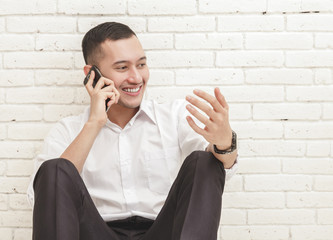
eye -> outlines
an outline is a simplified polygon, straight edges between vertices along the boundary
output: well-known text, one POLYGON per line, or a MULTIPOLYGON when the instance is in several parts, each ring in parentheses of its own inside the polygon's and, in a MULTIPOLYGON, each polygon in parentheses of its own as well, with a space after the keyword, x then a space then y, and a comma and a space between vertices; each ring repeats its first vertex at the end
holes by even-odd
POLYGON ((126 70, 127 68, 127 66, 121 66, 116 68, 118 70, 126 70))
POLYGON ((140 68, 142 68, 146 66, 146 64, 144 63, 142 63, 137 66, 140 68))

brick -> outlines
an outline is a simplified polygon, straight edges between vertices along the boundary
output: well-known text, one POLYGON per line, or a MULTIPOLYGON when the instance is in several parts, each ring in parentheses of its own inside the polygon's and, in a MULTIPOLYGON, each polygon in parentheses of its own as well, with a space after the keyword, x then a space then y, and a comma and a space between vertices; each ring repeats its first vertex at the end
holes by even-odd
POLYGON ((30 228, 21 228, 19 229, 15 229, 14 232, 14 240, 25 240, 27 237, 27 235, 29 239, 32 238, 32 229, 30 228))
MULTIPOLYGON (((7 127, 4 125, 0 125, 0 139, 5 139, 7 136, 7 127)), ((1 108, 0 106, 0 110, 1 112, 1 108)))
POLYGON ((0 32, 4 32, 5 30, 5 20, 6 19, 2 18, 0 20, 0 32))
POLYGON ((0 87, 0 103, 4 103, 5 99, 5 93, 4 89, 1 89, 0 87))
POLYGON ((34 146, 31 142, 13 141, 0 141, 0 149, 2 149, 0 152, 0 158, 20 158, 29 159, 33 157, 34 157, 34 146))
POLYGON ((6 167, 6 162, 2 160, 0 160, 0 176, 3 176, 5 174, 7 166, 6 167))
POLYGON ((74 98, 74 93, 73 89, 69 88, 49 88, 37 87, 35 88, 31 88, 9 89, 7 92, 7 97, 6 101, 10 103, 53 103, 51 104, 60 103, 58 104, 72 103, 74 98))
POLYGON ((315 35, 315 47, 320 49, 323 48, 323 49, 328 48, 333 48, 333 33, 318 33, 316 34, 315 35))
POLYGON ((243 180, 242 176, 236 175, 235 174, 232 178, 227 181, 226 181, 225 185, 224 192, 241 192, 243 189, 243 180))
POLYGON ((6 1, 3 8, 0 9, 0 15, 10 15, 15 14, 13 15, 20 14, 48 14, 55 13, 56 11, 56 2, 52 0, 32 0, 28 2, 23 0, 19 1, 6 1))
POLYGON ((36 33, 34 32, 41 33, 74 33, 76 30, 76 18, 71 17, 51 16, 21 16, 17 17, 7 17, 7 29, 9 32, 26 33, 36 33))
POLYGON ((13 124, 8 126, 8 139, 17 140, 43 140, 48 132, 49 132, 51 126, 47 124, 35 123, 21 123, 19 124, 13 124))
POLYGON ((316 191, 329 191, 333 192, 333 176, 315 176, 314 179, 314 185, 313 189, 316 191))
POLYGON ((147 52, 148 64, 150 67, 155 68, 159 67, 162 68, 169 68, 190 67, 212 67, 214 63, 214 56, 212 52, 198 51, 200 52, 190 51, 156 51, 152 52, 147 52))
POLYGON ((147 50, 151 50, 155 49, 159 50, 164 49, 172 49, 174 44, 174 38, 172 34, 139 34, 137 35, 143 47, 143 49, 147 50))
POLYGON ((299 174, 333 174, 333 163, 331 159, 327 158, 310 158, 304 159, 300 158, 300 159, 295 158, 293 159, 284 159, 282 164, 284 173, 299 174))
POLYGON ((240 139, 247 139, 251 138, 256 139, 265 139, 270 138, 268 139, 277 138, 282 138, 283 136, 283 126, 281 122, 246 122, 243 121, 239 122, 233 122, 232 124, 233 128, 237 133, 239 137, 237 138, 240 139))
POLYGON ((220 224, 225 225, 239 225, 246 224, 246 212, 241 210, 233 209, 223 209, 221 215, 221 217, 220 224))
POLYGON ((318 223, 321 224, 329 224, 333 225, 333 209, 331 208, 327 209, 318 209, 318 223))
POLYGON ((4 35, 2 35, 0 39, 0 51, 16 51, 25 50, 23 51, 30 50, 34 50, 35 45, 34 41, 34 37, 30 35, 9 34, 8 34, 4 35))
POLYGON ((200 34, 176 34, 175 45, 176 49, 218 49, 216 50, 225 49, 241 49, 243 46, 243 38, 242 34, 238 33, 224 34, 204 34, 198 33, 200 34))
POLYGON ((40 34, 36 36, 36 50, 39 51, 80 51, 81 49, 81 44, 83 37, 82 35, 59 35, 55 36, 55 35, 44 34, 40 34))
POLYGON ((35 85, 42 86, 82 86, 83 88, 83 80, 85 77, 83 70, 37 70, 35 74, 35 85))
POLYGON ((210 16, 197 16, 193 17, 155 17, 148 19, 148 32, 174 32, 176 33, 181 32, 206 32, 215 30, 215 18, 210 16))
POLYGON ((293 240, 313 240, 314 238, 322 240, 331 240, 333 235, 333 225, 322 226, 318 226, 316 225, 314 226, 291 226, 291 235, 293 236, 293 240))
POLYGON ((37 106, 33 106, 25 105, 26 106, 18 105, 3 105, 1 106, 0 107, 0 111, 2 114, 0 121, 6 121, 4 122, 11 121, 38 121, 42 119, 42 112, 41 108, 37 106))
POLYGON ((9 227, 31 227, 32 225, 32 221, 31 212, 23 211, 7 211, 9 212, 5 212, 0 215, 0 226, 9 227))
POLYGON ((293 87, 295 86, 291 87, 287 87, 286 90, 286 99, 289 101, 309 101, 316 102, 329 101, 333 101, 333 87, 329 86, 314 86, 308 87, 298 86, 293 87))
POLYGON ((324 103, 323 106, 323 119, 333 119, 333 103, 324 103))
POLYGON ((333 123, 327 122, 314 122, 312 123, 286 123, 285 128, 285 138, 290 139, 332 139, 333 129, 333 123))
POLYGON ((294 208, 318 208, 322 207, 331 208, 333 207, 333 193, 331 192, 302 192, 300 193, 288 193, 287 196, 287 207, 294 208))
POLYGON ((27 200, 27 195, 25 194, 10 194, 9 197, 9 205, 11 210, 30 210, 31 208, 27 200))
POLYGON ((307 191, 311 190, 312 186, 312 176, 286 175, 258 175, 254 176, 245 176, 245 181, 244 189, 247 191, 269 191, 274 192, 295 191, 307 191))
POLYGON ((234 13, 265 12, 266 10, 266 1, 264 0, 258 0, 254 1, 242 0, 237 1, 229 0, 224 1, 214 0, 200 0, 199 3, 199 11, 203 13, 234 13))
POLYGON ((74 61, 75 69, 79 69, 82 70, 85 65, 86 65, 82 54, 81 52, 79 53, 74 53, 74 61))
POLYGON ((285 202, 285 198, 283 193, 271 193, 269 194, 260 192, 256 193, 244 192, 239 192, 237 193, 224 193, 223 196, 223 204, 224 208, 235 208, 240 209, 245 208, 245 209, 268 208, 280 208, 280 209, 284 208, 285 202))
POLYGON ((333 25, 329 23, 333 22, 333 16, 329 14, 327 15, 323 14, 319 15, 313 14, 302 14, 300 15, 293 15, 287 16, 287 30, 290 31, 332 31, 333 29, 333 25))
POLYGON ((238 171, 236 171, 240 174, 251 174, 266 173, 264 174, 273 173, 280 173, 281 171, 281 166, 282 166, 280 158, 268 157, 270 158, 264 157, 266 158, 256 157, 250 158, 242 157, 240 161, 239 162, 238 171))
POLYGON ((0 211, 3 211, 8 209, 8 198, 6 194, 0 194, 0 211))
POLYGON ((315 83, 318 84, 333 84, 333 78, 332 73, 330 69, 316 69, 315 72, 315 83))
POLYGON ((191 15, 196 14, 197 9, 195 0, 180 1, 176 0, 162 1, 164 0, 128 0, 128 13, 131 15, 187 15, 191 15))
POLYGON ((68 53, 42 52, 22 52, 20 53, 6 53, 4 56, 4 66, 7 68, 57 68, 68 69, 72 67, 73 63, 73 58, 72 53, 68 53))
MULTIPOLYGON (((252 115, 251 105, 249 104, 228 104, 229 106, 229 118, 231 121, 236 120, 247 120, 251 119, 252 115)), ((223 89, 222 90, 223 92, 223 89)))
MULTIPOLYGON (((212 68, 214 69, 184 69, 176 70, 176 84, 179 85, 212 85, 216 86, 221 85, 241 85, 244 81, 244 75, 242 71, 238 69, 218 69, 212 68)), ((223 87, 222 90, 223 92, 223 87)))
POLYGON ((286 226, 255 226, 251 225, 253 226, 222 226, 221 231, 221 237, 218 239, 229 240, 268 240, 266 239, 275 240, 288 239, 289 235, 289 228, 286 226))
POLYGON ((73 1, 69 2, 64 0, 59 0, 58 3, 58 12, 60 13, 71 14, 125 14, 126 8, 125 2, 120 0, 106 1, 108 0, 100 0, 97 5, 96 2, 90 1, 89 0, 73 1))
POLYGON ((304 156, 306 148, 304 142, 297 141, 267 140, 260 140, 252 141, 244 140, 239 143, 239 152, 243 157, 256 156, 295 156, 293 157, 300 156, 304 156))
POLYGON ((293 12, 298 13, 307 12, 322 11, 326 12, 327 11, 333 10, 333 2, 330 0, 319 0, 315 1, 309 0, 304 0, 300 1, 296 0, 282 0, 278 1, 272 0, 268 0, 268 5, 267 3, 268 8, 268 12, 279 12, 288 13, 293 12))
POLYGON ((58 121, 63 118, 69 116, 77 115, 83 112, 86 107, 86 106, 65 105, 47 105, 49 106, 45 106, 43 111, 44 115, 44 120, 48 122, 53 122, 58 121))
POLYGON ((267 209, 263 210, 249 210, 248 213, 248 224, 252 225, 255 224, 271 224, 278 225, 282 224, 283 225, 290 224, 294 225, 307 224, 314 224, 315 222, 315 216, 316 214, 314 210, 308 210, 286 209, 280 209, 276 210, 267 209))
MULTIPOLYGON (((1 188, 0 189, 0 193, 25 193, 29 183, 29 178, 17 177, 0 177, 0 184, 1 188)), ((1 220, 0 222, 0 227, 1 225, 1 220)))
POLYGON ((1 75, 0 83, 0 87, 9 87, 28 86, 32 86, 33 84, 34 74, 32 70, 17 70, 13 69, 11 70, 0 70, 0 77, 1 75))
POLYGON ((172 69, 168 70, 156 70, 152 69, 154 70, 150 70, 150 75, 149 86, 161 86, 166 85, 166 86, 170 85, 174 85, 175 81, 175 75, 172 69))
POLYGON ((75 97, 74 102, 75 103, 79 104, 83 104, 87 105, 90 104, 90 99, 89 95, 86 90, 85 88, 80 88, 76 89, 75 97))
POLYGON ((284 59, 283 52, 279 51, 250 51, 237 50, 233 51, 221 51, 217 52, 216 61, 216 66, 229 67, 274 67, 272 66, 278 67, 283 65, 284 59))
POLYGON ((11 240, 13 239, 12 230, 13 229, 7 228, 0 228, 0 235, 2 239, 3 240, 11 240))
POLYGON ((30 161, 24 160, 8 160, 7 163, 7 168, 6 175, 9 176, 19 176, 17 177, 24 176, 30 176, 33 172, 33 162, 29 160, 30 161))
POLYGON ((218 17, 218 31, 226 31, 230 32, 237 31, 235 32, 254 31, 282 31, 284 28, 284 16, 274 16, 262 15, 258 16, 256 15, 234 15, 232 16, 224 16, 218 17))
POLYGON ((319 104, 303 103, 305 104, 299 103, 277 103, 263 104, 259 103, 253 105, 253 119, 258 120, 319 120, 321 116, 322 111, 321 110, 321 105, 319 104))
POLYGON ((313 46, 313 38, 312 34, 298 33, 247 33, 245 39, 246 39, 245 44, 246 49, 311 49, 313 46))
POLYGON ((307 141, 307 151, 306 155, 312 157, 328 157, 330 153, 330 142, 327 141, 325 142, 322 140, 318 141, 307 141))
POLYGON ((325 51, 320 50, 316 51, 291 51, 286 53, 286 66, 291 67, 333 67, 333 51, 325 51))

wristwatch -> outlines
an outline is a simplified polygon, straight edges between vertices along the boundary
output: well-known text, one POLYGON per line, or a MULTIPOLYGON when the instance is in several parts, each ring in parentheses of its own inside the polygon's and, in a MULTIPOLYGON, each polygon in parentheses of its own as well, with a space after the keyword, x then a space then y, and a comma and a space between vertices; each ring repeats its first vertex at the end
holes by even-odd
POLYGON ((235 150, 237 149, 237 135, 233 130, 232 133, 232 143, 230 148, 225 150, 219 150, 214 143, 214 149, 215 153, 222 154, 230 154, 235 150))

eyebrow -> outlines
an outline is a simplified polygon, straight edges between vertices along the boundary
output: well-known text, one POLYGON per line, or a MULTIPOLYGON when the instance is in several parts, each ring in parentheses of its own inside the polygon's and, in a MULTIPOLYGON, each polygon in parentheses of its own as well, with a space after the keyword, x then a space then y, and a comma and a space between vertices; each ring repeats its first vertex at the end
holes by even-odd
MULTIPOLYGON (((115 65, 125 63, 130 62, 125 60, 121 60, 119 61, 118 61, 112 64, 115 65)), ((142 57, 136 61, 146 60, 148 58, 145 56, 143 57, 142 57)))

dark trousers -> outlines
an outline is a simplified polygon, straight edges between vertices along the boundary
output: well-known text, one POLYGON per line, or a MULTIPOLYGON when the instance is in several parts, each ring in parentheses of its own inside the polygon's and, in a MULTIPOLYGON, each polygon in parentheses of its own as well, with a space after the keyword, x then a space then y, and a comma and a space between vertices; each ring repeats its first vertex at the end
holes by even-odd
POLYGON ((225 180, 225 171, 222 163, 214 157, 212 153, 200 151, 195 151, 186 158, 172 186, 165 203, 155 221, 136 216, 127 219, 109 222, 105 223, 97 210, 87 190, 83 181, 75 167, 70 161, 63 159, 55 159, 44 162, 38 171, 34 181, 35 203, 33 214, 33 240, 127 240, 131 239, 150 240, 216 240, 219 225, 223 192, 225 180))

